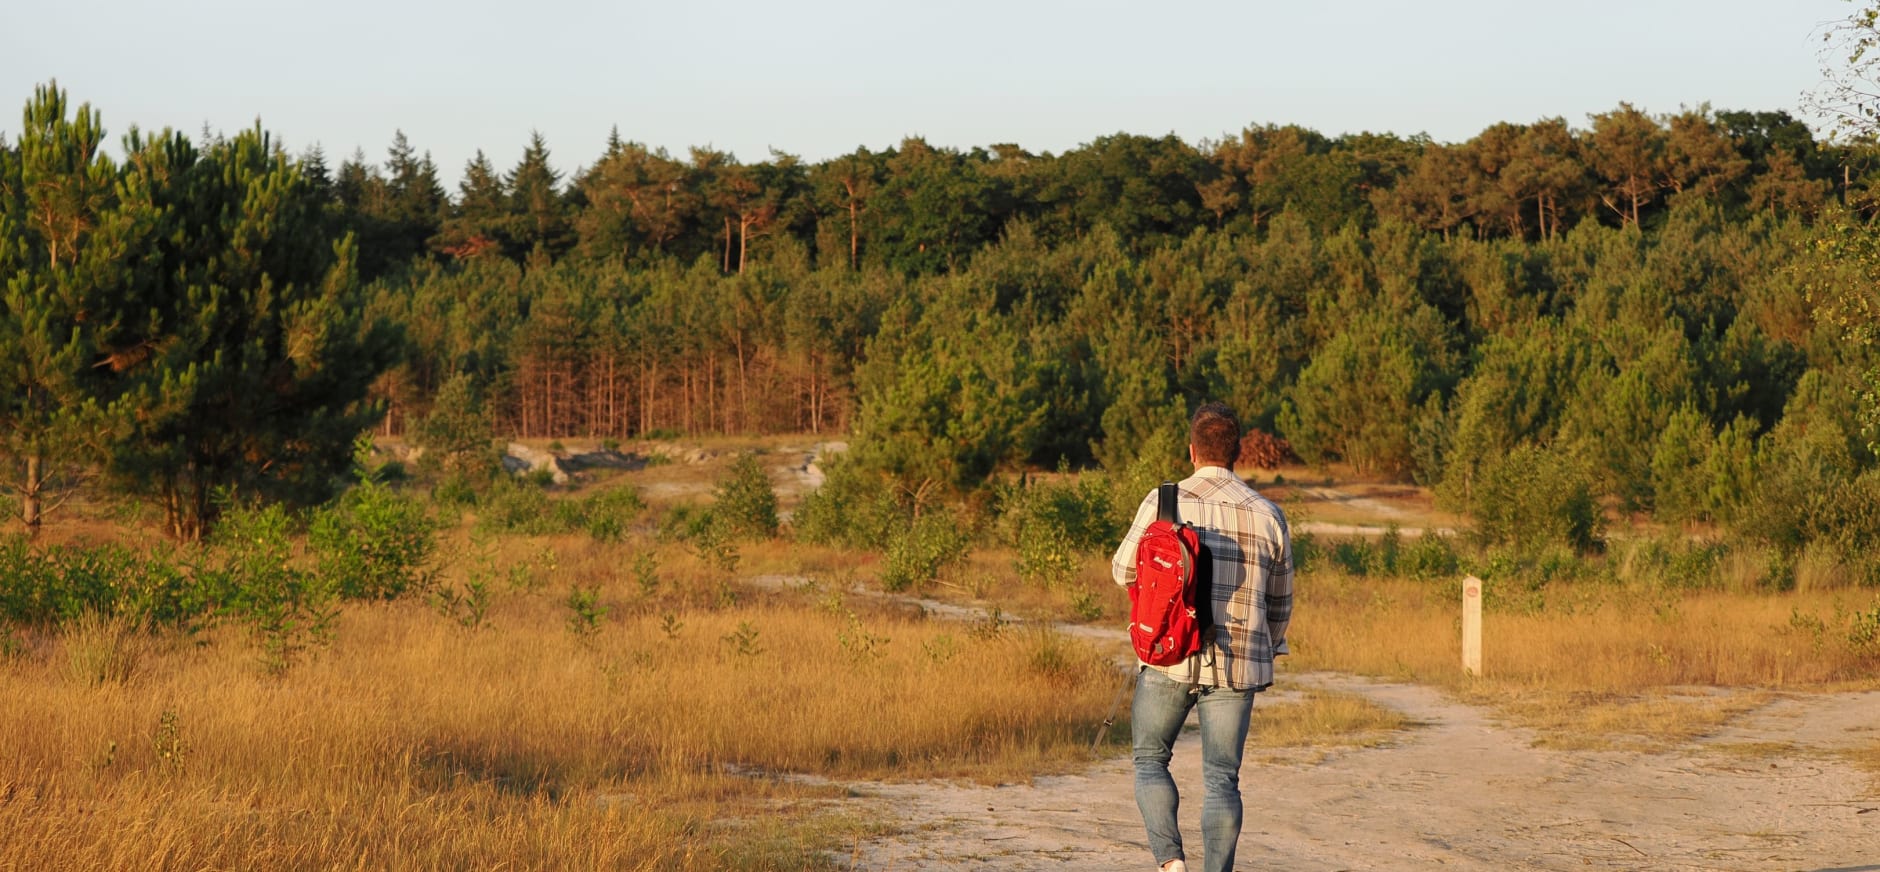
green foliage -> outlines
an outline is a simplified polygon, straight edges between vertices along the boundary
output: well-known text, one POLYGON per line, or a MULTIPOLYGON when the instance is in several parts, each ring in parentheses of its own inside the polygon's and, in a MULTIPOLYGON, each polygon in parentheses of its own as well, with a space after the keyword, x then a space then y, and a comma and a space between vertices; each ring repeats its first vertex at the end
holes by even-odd
POLYGON ((578 585, 572 585, 564 602, 570 613, 567 619, 567 625, 572 633, 584 640, 592 637, 600 629, 600 622, 610 610, 599 603, 599 585, 585 587, 578 585))
POLYGON ((436 549, 436 525, 420 501, 383 485, 367 482, 354 486, 333 503, 313 513, 308 530, 307 544, 316 561, 316 571, 347 599, 397 599, 408 591, 421 592, 430 588, 434 575, 430 565, 436 549))
MULTIPOLYGON (((1157 481, 1181 474, 1182 416, 1200 400, 1225 399, 1249 425, 1279 432, 1308 459, 1439 485, 1446 505, 1477 513, 1480 491, 1524 444, 1573 457, 1594 501, 1676 522, 1723 524, 1792 556, 1809 547, 1862 554, 1864 484, 1880 444, 1879 262, 1870 216, 1880 184, 1868 141, 1822 142, 1788 113, 1695 109, 1654 117, 1624 103, 1576 128, 1562 119, 1495 125, 1463 144, 1259 125, 1199 146, 1171 137, 1111 136, 1056 154, 937 147, 918 138, 813 164, 782 155, 752 164, 707 147, 680 157, 616 139, 583 173, 562 178, 538 135, 508 173, 478 154, 452 198, 422 150, 399 134, 380 167, 355 157, 330 174, 320 154, 289 159, 259 127, 195 143, 172 132, 134 135, 108 157, 100 116, 51 85, 31 96, 18 140, 0 144, 0 468, 29 524, 93 481, 147 498, 180 539, 204 534, 224 493, 318 505, 343 483, 348 441, 390 407, 424 456, 440 502, 480 506, 486 529, 623 535, 622 512, 490 490, 496 420, 534 439, 853 430, 855 477, 831 481, 795 518, 800 538, 880 548, 905 518, 1027 467, 1099 461, 1115 481, 1123 514, 1157 481), (1171 468, 1138 477, 1128 470, 1153 455, 1171 468)), ((1833 72, 1872 73, 1873 3, 1829 31, 1847 51, 1833 72)), ((1858 130, 1873 128, 1867 89, 1842 88, 1858 130)), ((1505 505, 1477 520, 1507 527, 1505 505)))
POLYGON ((225 491, 307 502, 322 502, 351 461, 351 438, 380 418, 381 407, 366 400, 369 386, 402 352, 402 339, 390 323, 365 317, 352 239, 334 239, 326 232, 324 204, 312 181, 259 127, 195 147, 180 133, 128 137, 119 208, 138 214, 151 234, 121 258, 146 272, 93 317, 120 327, 98 350, 113 359, 109 412, 119 428, 112 441, 111 472, 125 488, 150 496, 165 509, 172 534, 184 539, 199 538, 216 517, 216 494, 225 491))
POLYGON ((748 621, 740 621, 736 629, 719 640, 727 655, 742 660, 753 658, 763 653, 764 649, 758 642, 759 631, 748 621))
POLYGON ((776 495, 768 476, 755 454, 746 452, 740 455, 715 488, 712 513, 716 523, 723 526, 727 535, 736 538, 769 538, 775 536, 779 526, 776 495))
POLYGON ((740 553, 728 530, 717 522, 713 513, 701 513, 704 523, 695 528, 688 541, 693 553, 724 575, 734 572, 741 557, 740 553))
POLYGON ((1077 566, 1077 552, 1070 536, 1061 524, 1052 522, 1030 524, 1017 542, 1019 575, 1026 581, 1047 589, 1058 589, 1068 586, 1073 580, 1077 566))
POLYGON ((1443 580, 1458 577, 1460 569, 1460 559, 1448 537, 1426 531, 1403 550, 1396 562, 1396 569, 1404 575, 1419 580, 1443 580))
POLYGON ((1486 543, 1538 548, 1560 544, 1586 553, 1598 547, 1603 526, 1603 518, 1588 481, 1576 460, 1555 450, 1523 444, 1486 470, 1471 496, 1471 512, 1477 524, 1477 532, 1486 543))
POLYGON ((247 624, 261 651, 261 662, 271 673, 282 674, 312 650, 330 642, 338 612, 339 591, 333 580, 296 568, 292 562, 293 516, 280 504, 260 508, 238 507, 224 512, 223 521, 211 541, 215 553, 209 572, 224 596, 224 611, 247 624))
POLYGON ((1876 599, 1872 609, 1864 612, 1856 610, 1851 614, 1847 635, 1848 644, 1858 651, 1866 653, 1880 653, 1880 599, 1876 599))
POLYGON ((413 444, 425 450, 420 461, 425 467, 439 470, 448 477, 460 476, 472 479, 486 479, 500 471, 500 455, 494 443, 494 424, 474 379, 469 373, 459 372, 447 379, 436 392, 430 411, 414 424, 411 435, 413 444))
POLYGON ((461 589, 450 585, 436 587, 432 594, 432 603, 440 615, 454 621, 467 630, 477 630, 487 624, 488 610, 491 603, 489 583, 487 577, 476 577, 463 583, 461 589))
POLYGON ((931 511, 921 515, 889 539, 881 579, 882 588, 891 592, 920 588, 934 581, 943 569, 963 558, 969 539, 957 518, 947 511, 931 511))
POLYGON ((476 530, 487 532, 504 532, 523 535, 548 535, 566 530, 571 519, 565 515, 558 515, 545 491, 540 486, 504 477, 497 480, 480 500, 477 509, 476 530))
MULTIPOLYGON (((1110 477, 1099 473, 1085 473, 1055 481, 1022 479, 997 491, 1000 529, 1009 543, 1019 547, 1033 531, 1053 528, 1069 547, 1085 552, 1097 552, 1112 548, 1122 536, 1134 512, 1135 502, 1131 501, 1126 512, 1117 512, 1117 498, 1110 477)), ((1060 467, 1060 477, 1068 472, 1068 467, 1060 467)))
MULTIPOLYGON (((1115 497, 1108 478, 1100 474, 1087 474, 1056 482, 1023 480, 1000 489, 997 494, 999 509, 998 526, 1003 537, 1018 551, 1020 577, 1049 590, 1070 587, 1081 554, 1111 549, 1121 537, 1133 511, 1125 515, 1114 510, 1115 497)), ((1060 475, 1067 473, 1068 467, 1060 467, 1060 475)))
POLYGON ((1629 540, 1611 556, 1616 575, 1624 581, 1656 587, 1698 590, 1716 588, 1719 582, 1720 566, 1732 548, 1724 543, 1691 541, 1683 538, 1653 537, 1629 540))
POLYGON ((846 611, 846 623, 837 632, 838 645, 852 661, 858 663, 867 663, 886 656, 886 646, 890 640, 886 637, 876 635, 867 631, 856 614, 851 611, 846 611))
POLYGON ((35 549, 25 537, 0 537, 0 621, 41 626, 57 625, 91 612, 107 617, 122 616, 142 625, 183 626, 217 607, 220 595, 215 588, 162 553, 141 556, 121 546, 58 546, 35 549))
POLYGON ((660 586, 657 558, 649 551, 642 551, 634 558, 632 573, 636 586, 642 598, 649 598, 657 592, 660 586))
POLYGON ((811 544, 838 545, 854 549, 879 549, 889 540, 891 532, 905 521, 907 514, 896 497, 894 484, 884 477, 870 472, 844 457, 836 457, 825 464, 825 481, 817 489, 805 495, 792 517, 792 527, 797 539, 811 544))
POLYGON ((1666 521, 1727 520, 1734 518, 1748 500, 1755 482, 1753 423, 1741 416, 1723 431, 1713 435, 1706 419, 1690 406, 1674 414, 1660 436, 1652 460, 1652 479, 1658 517, 1666 521))
POLYGON ((113 395, 112 380, 96 361, 112 350, 111 326, 105 316, 138 281, 134 252, 149 231, 134 211, 120 206, 116 182, 121 173, 102 148, 104 134, 100 114, 82 104, 69 117, 67 95, 54 83, 37 88, 25 111, 17 149, 0 147, 0 457, 3 483, 20 496, 15 514, 29 531, 35 531, 73 483, 73 470, 102 460, 111 429, 102 411, 113 395))
POLYGON ((591 495, 583 500, 581 512, 584 528, 598 542, 618 542, 624 537, 631 524, 646 507, 636 490, 629 487, 614 487, 591 495))
MULTIPOLYGON (((1446 355, 1438 335, 1435 342, 1414 333, 1416 321, 1367 312, 1326 343, 1301 372, 1280 414, 1280 426, 1302 458, 1315 465, 1343 459, 1361 471, 1401 475, 1411 472, 1416 457, 1411 434, 1420 409, 1449 374, 1439 368, 1446 355)), ((1430 320, 1435 314, 1426 308, 1415 316, 1430 320)))

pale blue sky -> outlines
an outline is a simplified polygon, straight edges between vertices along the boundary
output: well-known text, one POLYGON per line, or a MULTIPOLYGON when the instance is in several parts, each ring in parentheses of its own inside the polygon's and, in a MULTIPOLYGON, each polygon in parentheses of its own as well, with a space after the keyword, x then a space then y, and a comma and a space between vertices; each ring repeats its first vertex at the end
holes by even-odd
POLYGON ((1369 130, 1464 141, 1491 123, 1561 116, 1576 125, 1624 100, 1655 114, 1708 102, 1717 108, 1801 111, 1799 94, 1819 81, 1819 27, 1853 10, 1844 0, 1346 0, 1342 2, 965 0, 918 4, 841 0, 672 2, 326 0, 318 3, 255 0, 65 0, 11 4, 0 17, 0 130, 12 136, 33 85, 55 77, 74 97, 100 108, 114 139, 130 126, 235 130, 258 118, 296 150, 319 141, 334 165, 358 146, 378 162, 397 128, 434 157, 453 188, 466 159, 479 147, 503 170, 515 163, 532 129, 541 130, 563 171, 593 161, 616 123, 624 137, 674 151, 707 143, 757 162, 774 147, 817 161, 864 145, 879 150, 913 134, 955 148, 1012 141, 1034 151, 1060 152, 1109 133, 1176 134, 1193 143, 1261 123, 1298 123, 1331 134, 1369 130))

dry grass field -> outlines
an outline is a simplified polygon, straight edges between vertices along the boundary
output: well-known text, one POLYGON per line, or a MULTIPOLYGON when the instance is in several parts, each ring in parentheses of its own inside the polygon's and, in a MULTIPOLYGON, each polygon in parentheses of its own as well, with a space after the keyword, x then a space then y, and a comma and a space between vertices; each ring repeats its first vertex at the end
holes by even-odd
POLYGON ((1107 660, 1086 646, 1046 630, 980 629, 849 607, 833 595, 815 603, 775 601, 714 578, 679 553, 651 591, 608 572, 632 547, 548 540, 504 545, 531 561, 553 554, 535 589, 504 589, 478 629, 468 629, 417 602, 347 608, 331 645, 278 678, 266 674, 247 641, 229 627, 196 638, 158 637, 100 621, 29 639, 0 671, 0 830, 0 868, 699 868, 804 868, 869 823, 816 816, 814 802, 841 792, 775 776, 812 772, 835 778, 955 778, 1006 780, 1087 763, 1087 743, 1116 682, 1107 660), (572 632, 562 594, 576 578, 600 580, 603 615, 592 633, 572 632))
POLYGON ((1301 583, 1298 608, 1306 616, 1293 642, 1295 669, 1338 671, 1441 687, 1464 700, 1496 708, 1517 723, 1540 731, 1544 742, 1561 747, 1658 748, 1689 740, 1766 701, 1767 692, 1880 688, 1880 646, 1851 644, 1848 627, 1862 611, 1880 610, 1880 598, 1870 591, 1850 590, 1772 594, 1685 591, 1580 583, 1529 593, 1523 607, 1492 610, 1484 618, 1484 676, 1466 676, 1460 669, 1459 587, 1455 584, 1352 577, 1326 571, 1301 583))
MULTIPOLYGON (((880 556, 776 541, 742 544, 735 572, 655 536, 662 507, 705 500, 726 450, 707 461, 611 472, 593 486, 658 490, 648 519, 617 544, 577 536, 473 536, 469 516, 444 533, 443 590, 483 579, 493 591, 481 619, 423 600, 346 606, 330 643, 277 677, 261 666, 252 640, 231 624, 192 635, 148 632, 105 619, 8 634, 0 681, 0 868, 427 869, 437 868, 841 869, 848 848, 883 831, 891 816, 853 812, 845 783, 939 779, 991 784, 1080 770, 1118 688, 1117 645, 1087 643, 1036 621, 944 620, 904 601, 849 593, 877 584, 880 556), (765 573, 813 579, 810 587, 780 592, 743 583, 765 573), (596 594, 584 613, 569 597, 577 585, 596 594)), ((1877 651, 1847 642, 1845 627, 1879 605, 1871 591, 1689 592, 1625 584, 1563 583, 1506 594, 1488 617, 1485 677, 1460 674, 1455 583, 1352 576, 1324 567, 1301 578, 1290 671, 1341 672, 1430 686, 1533 730, 1548 747, 1641 750, 1671 746, 1710 732, 1777 693, 1876 687, 1877 651)), ((1011 552, 987 547, 916 593, 1007 616, 1104 624, 1118 620, 1127 600, 1107 581, 1107 555, 1087 555, 1066 589, 1021 582, 1011 552)), ((1416 723, 1353 694, 1314 690, 1258 708, 1257 752, 1298 760, 1333 747, 1374 747, 1416 723)), ((1850 755, 1880 773, 1880 744, 1850 755)), ((110 536, 111 522, 88 520, 81 539, 110 536)))

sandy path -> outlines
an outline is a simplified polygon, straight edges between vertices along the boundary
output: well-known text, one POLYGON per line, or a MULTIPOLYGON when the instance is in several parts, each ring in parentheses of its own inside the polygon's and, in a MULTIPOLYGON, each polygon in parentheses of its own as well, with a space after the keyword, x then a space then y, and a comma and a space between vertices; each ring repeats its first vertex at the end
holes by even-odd
MULTIPOLYGON (((1423 687, 1316 674, 1284 677, 1284 683, 1351 691, 1405 713, 1422 724, 1388 748, 1338 751, 1314 765, 1248 761, 1241 781, 1249 806, 1239 851, 1239 867, 1303 870, 1522 869, 1880 870, 1880 797, 1872 777, 1823 752, 1855 742, 1880 719, 1880 693, 1782 699, 1703 744, 1664 754, 1535 750, 1527 732, 1496 725, 1480 712, 1423 687), (1795 742, 1808 750, 1767 758, 1724 753, 1718 743, 1795 742), (1825 725, 1798 732, 1797 724, 1825 725)), ((890 810, 908 829, 891 838, 857 847, 856 869, 1017 870, 1148 869, 1148 854, 1133 800, 1129 763, 1117 758, 1076 776, 1039 778, 1027 785, 985 787, 936 784, 856 785, 863 808, 890 810)), ((1184 832, 1198 833, 1199 805, 1187 785, 1198 785, 1198 740, 1191 724, 1178 747, 1174 769, 1184 789, 1184 832)))
MULTIPOLYGON (((1306 687, 1352 692, 1403 713, 1417 724, 1386 747, 1300 754, 1298 763, 1250 758, 1241 775, 1247 810, 1238 868, 1304 870, 1812 870, 1816 872, 1880 872, 1880 779, 1849 764, 1838 752, 1880 741, 1880 692, 1780 696, 1705 739, 1662 753, 1560 751, 1533 748, 1534 735, 1428 688, 1325 673, 1281 674, 1280 688, 1266 703, 1306 687)), ((899 824, 897 834, 851 847, 844 867, 865 870, 1148 870, 1151 862, 1133 798, 1130 762, 1121 754, 1080 774, 993 787, 928 782, 851 784, 853 811, 899 824)), ((1198 738, 1192 722, 1178 744, 1173 770, 1184 792, 1183 828, 1197 857, 1200 807, 1198 738)), ((857 590, 851 594, 912 602, 937 619, 983 621, 983 608, 857 590)), ((1125 650, 1120 630, 1060 624, 1060 630, 1125 650)), ((805 578, 769 575, 752 581, 773 591, 801 587, 805 578)), ((1108 745, 1119 750, 1128 740, 1119 728, 1108 745)))
MULTIPOLYGON (((1851 766, 1838 752, 1880 741, 1880 692, 1782 695, 1701 741, 1664 753, 1558 751, 1534 748, 1532 732, 1495 722, 1487 713, 1422 686, 1380 682, 1331 673, 1283 674, 1270 702, 1306 687, 1355 693, 1403 713, 1418 725, 1385 747, 1299 755, 1301 763, 1263 761, 1250 754, 1241 779, 1247 810, 1238 859, 1239 868, 1305 870, 1816 870, 1820 872, 1880 872, 1880 778, 1851 766)), ((927 782, 850 784, 858 814, 886 814, 903 828, 893 836, 853 847, 851 868, 863 870, 1147 870, 1149 857, 1133 795, 1130 762, 1120 755, 1079 774, 992 787, 927 782)), ((1196 840, 1199 828, 1199 747, 1192 717, 1171 766, 1185 798, 1181 812, 1184 832, 1196 840)), ((972 606, 913 600, 936 619, 982 620, 985 612, 972 606)), ((1125 650, 1119 629, 1061 624, 1062 630, 1125 650)), ((802 586, 808 579, 768 575, 752 582, 775 591, 802 586)), ((1127 737, 1117 728, 1108 747, 1126 746, 1127 737)), ((909 598, 856 590, 857 594, 901 600, 909 598)))

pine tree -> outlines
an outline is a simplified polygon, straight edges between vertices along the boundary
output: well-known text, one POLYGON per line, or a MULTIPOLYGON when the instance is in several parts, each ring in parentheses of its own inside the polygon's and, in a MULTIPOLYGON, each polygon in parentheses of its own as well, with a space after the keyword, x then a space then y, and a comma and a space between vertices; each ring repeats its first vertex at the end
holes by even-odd
POLYGON ((510 201, 504 182, 482 151, 478 150, 466 164, 456 204, 432 241, 433 247, 460 260, 471 259, 500 250, 507 238, 507 223, 510 201))
POLYGON ((418 156, 403 133, 399 129, 389 150, 387 189, 387 217, 396 241, 390 256, 401 262, 426 252, 428 241, 437 234, 448 211, 449 202, 429 153, 418 156))
POLYGON ((511 256, 519 259, 535 256, 537 251, 552 259, 566 251, 573 239, 560 189, 561 175, 549 164, 549 152, 544 137, 538 132, 532 132, 530 142, 517 166, 513 169, 506 180, 511 199, 511 256))
POLYGON ((110 409, 120 428, 112 471, 129 489, 158 498, 178 539, 197 539, 213 522, 224 499, 262 498, 324 499, 350 464, 351 442, 380 412, 366 400, 368 386, 395 360, 401 342, 388 324, 364 321, 352 238, 333 243, 323 230, 319 203, 304 173, 257 127, 198 151, 176 133, 129 137, 130 168, 123 186, 129 208, 142 210, 161 225, 161 238, 187 240, 188 245, 158 245, 145 256, 157 262, 156 280, 120 311, 143 312, 143 357, 125 356, 117 375, 120 393, 110 409))
POLYGON ((114 213, 117 168, 100 150, 104 132, 99 114, 86 103, 68 116, 68 98, 55 82, 38 88, 26 108, 19 148, 0 148, 0 276, 7 277, 0 299, 0 454, 9 459, 8 482, 20 495, 19 518, 35 534, 64 472, 94 462, 100 389, 96 363, 98 332, 109 327, 110 296, 126 282, 136 259, 126 256, 128 243, 139 231, 114 213))

